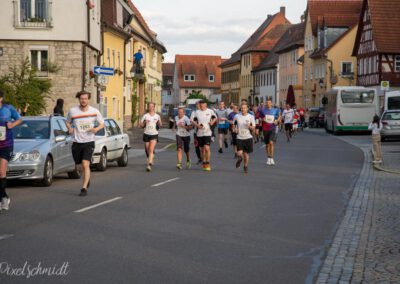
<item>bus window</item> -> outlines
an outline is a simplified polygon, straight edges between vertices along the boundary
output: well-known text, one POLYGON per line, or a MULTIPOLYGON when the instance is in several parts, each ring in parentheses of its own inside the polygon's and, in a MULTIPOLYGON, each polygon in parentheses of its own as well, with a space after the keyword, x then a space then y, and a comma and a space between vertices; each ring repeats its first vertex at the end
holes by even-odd
POLYGON ((375 94, 371 91, 372 92, 363 92, 357 91, 359 92, 353 91, 344 91, 341 93, 341 97, 344 104, 349 103, 367 103, 372 104, 374 101, 375 94))
POLYGON ((388 110, 396 110, 400 109, 400 96, 396 96, 398 97, 389 97, 388 100, 388 110))

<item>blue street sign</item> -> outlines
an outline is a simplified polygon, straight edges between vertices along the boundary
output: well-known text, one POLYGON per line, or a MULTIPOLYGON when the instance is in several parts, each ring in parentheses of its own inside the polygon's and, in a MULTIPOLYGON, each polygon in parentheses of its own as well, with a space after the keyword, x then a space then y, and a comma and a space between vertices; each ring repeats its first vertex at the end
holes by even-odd
POLYGON ((100 66, 95 66, 94 69, 94 74, 97 75, 113 76, 114 74, 114 70, 113 68, 109 68, 100 66))

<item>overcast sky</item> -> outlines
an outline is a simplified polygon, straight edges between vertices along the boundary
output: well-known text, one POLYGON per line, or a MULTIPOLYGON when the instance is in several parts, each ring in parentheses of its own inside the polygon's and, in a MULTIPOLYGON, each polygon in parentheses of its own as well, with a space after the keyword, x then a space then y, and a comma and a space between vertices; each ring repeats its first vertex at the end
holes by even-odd
POLYGON ((175 54, 189 54, 220 55, 225 58, 229 58, 266 18, 268 14, 274 14, 278 12, 280 6, 286 6, 286 16, 293 23, 298 23, 302 14, 306 8, 306 0, 191 0, 134 0, 133 2, 143 15, 152 30, 158 34, 158 38, 164 43, 168 51, 165 62, 173 62, 175 54))

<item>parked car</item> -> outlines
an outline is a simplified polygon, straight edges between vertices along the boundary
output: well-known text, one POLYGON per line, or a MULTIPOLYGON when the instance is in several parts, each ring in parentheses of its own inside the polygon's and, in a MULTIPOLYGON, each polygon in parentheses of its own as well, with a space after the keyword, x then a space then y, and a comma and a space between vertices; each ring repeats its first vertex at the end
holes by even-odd
POLYGON ((105 118, 105 128, 100 131, 96 134, 95 149, 92 160, 92 164, 97 170, 101 171, 105 171, 107 167, 107 162, 117 162, 118 166, 122 167, 126 167, 128 164, 128 149, 130 149, 130 145, 129 136, 126 134, 124 134, 116 122, 112 119, 105 118))
POLYGON ((309 127, 320 128, 324 127, 325 117, 323 108, 310 108, 309 111, 309 127))
POLYGON ((67 129, 65 117, 57 116, 42 116, 38 117, 24 117, 22 123, 12 129, 14 137, 14 152, 11 160, 8 166, 7 179, 19 179, 40 181, 43 186, 50 186, 53 181, 53 177, 58 174, 67 173, 70 178, 80 178, 80 173, 75 170, 75 165, 71 153, 72 141, 67 129))
POLYGON ((381 133, 381 137, 382 141, 383 141, 389 138, 400 138, 400 110, 388 110, 383 113, 381 119, 382 125, 383 127, 381 133))

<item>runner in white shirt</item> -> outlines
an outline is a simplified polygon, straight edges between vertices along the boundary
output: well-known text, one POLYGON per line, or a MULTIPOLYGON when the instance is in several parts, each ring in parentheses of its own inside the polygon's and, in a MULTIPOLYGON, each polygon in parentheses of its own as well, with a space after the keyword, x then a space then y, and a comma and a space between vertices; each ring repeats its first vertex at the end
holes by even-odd
POLYGON ((287 142, 290 142, 290 140, 292 137, 293 127, 294 111, 290 106, 288 103, 286 106, 286 109, 283 111, 282 116, 284 123, 287 140, 287 142))
POLYGON ((197 137, 200 149, 202 153, 203 165, 203 171, 211 171, 210 160, 211 154, 210 149, 212 132, 211 128, 216 122, 216 115, 214 111, 207 108, 207 103, 204 101, 200 101, 201 109, 194 112, 192 116, 193 118, 191 122, 198 129, 197 133, 197 137))
POLYGON ((72 146, 72 153, 76 166, 77 170, 83 173, 83 185, 79 196, 86 196, 88 188, 90 187, 90 164, 95 147, 95 134, 100 130, 104 128, 104 120, 98 109, 89 106, 89 101, 91 97, 90 92, 82 91, 77 93, 76 98, 78 98, 80 105, 70 109, 67 116, 67 125, 69 133, 71 134, 74 142, 72 146))
POLYGON ((254 116, 248 113, 249 109, 247 104, 243 103, 241 107, 242 112, 236 115, 234 119, 234 124, 235 128, 234 129, 237 134, 237 156, 238 156, 236 164, 236 168, 239 168, 243 160, 244 162, 244 172, 248 174, 249 154, 253 152, 253 138, 252 131, 254 131, 256 127, 255 119, 254 116))
POLYGON ((182 170, 182 150, 184 150, 186 157, 186 168, 191 168, 190 151, 190 140, 191 136, 190 131, 192 128, 190 120, 185 114, 185 110, 183 107, 178 109, 178 114, 175 118, 174 129, 176 132, 177 155, 178 164, 177 165, 177 169, 182 170))
POLYGON ((161 126, 161 118, 155 111, 155 103, 148 103, 148 112, 142 118, 140 122, 140 127, 144 128, 143 142, 145 143, 145 148, 146 154, 148 158, 148 162, 146 170, 149 172, 152 171, 152 167, 154 163, 154 152, 156 145, 158 141, 158 130, 161 126))

